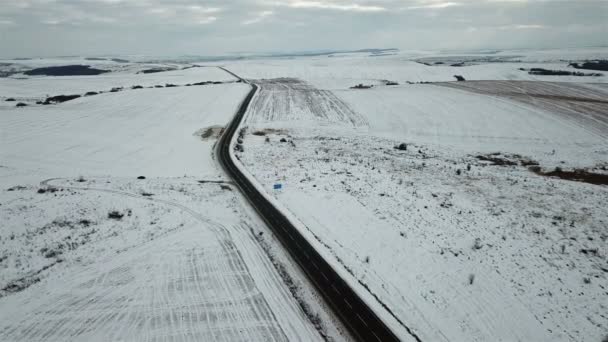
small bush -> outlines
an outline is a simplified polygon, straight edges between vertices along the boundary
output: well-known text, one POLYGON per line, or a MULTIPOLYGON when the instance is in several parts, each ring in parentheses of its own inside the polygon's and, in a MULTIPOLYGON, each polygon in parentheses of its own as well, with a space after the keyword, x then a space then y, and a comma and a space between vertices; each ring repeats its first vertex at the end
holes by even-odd
POLYGON ((124 217, 124 214, 119 212, 120 211, 113 210, 115 211, 111 211, 108 213, 108 217, 109 219, 120 220, 124 217))
POLYGON ((475 279, 475 275, 474 274, 470 274, 469 277, 469 284, 471 285, 473 284, 475 279))
POLYGON ((76 95, 61 95, 50 97, 47 98, 43 104, 45 105, 61 103, 73 100, 81 97, 81 95, 74 94, 76 95))
POLYGON ((396 146, 395 145, 395 149, 405 151, 407 150, 407 145, 406 143, 402 143, 400 144, 396 146))
POLYGON ((473 249, 478 250, 482 248, 483 246, 480 238, 476 238, 474 242, 473 249))

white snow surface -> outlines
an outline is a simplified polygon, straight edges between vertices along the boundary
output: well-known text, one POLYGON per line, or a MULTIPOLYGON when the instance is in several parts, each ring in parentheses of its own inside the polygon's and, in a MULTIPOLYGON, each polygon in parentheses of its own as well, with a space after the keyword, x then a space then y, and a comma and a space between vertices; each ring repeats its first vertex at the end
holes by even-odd
MULTIPOLYGON (((232 61, 224 63, 232 71, 242 77, 252 79, 269 79, 289 77, 304 80, 321 89, 330 90, 346 89, 357 84, 381 85, 387 80, 404 84, 408 82, 436 82, 455 81, 454 75, 461 75, 467 80, 524 80, 558 82, 597 83, 608 83, 608 72, 576 69, 568 66, 571 62, 597 58, 608 59, 608 49, 603 48, 586 55, 584 50, 562 51, 562 57, 554 51, 533 51, 526 54, 519 52, 502 52, 506 54, 519 57, 506 59, 496 63, 475 62, 462 67, 451 66, 449 63, 429 66, 415 61, 424 57, 440 57, 448 61, 461 59, 460 55, 433 54, 412 56, 406 52, 395 55, 376 57, 361 56, 329 57, 325 56, 313 57, 301 57, 232 61), (542 68, 555 70, 576 71, 587 73, 602 73, 597 77, 531 75, 519 68, 528 70, 532 68, 542 68)), ((473 58, 489 57, 497 58, 493 55, 478 55, 473 58)))
MULTIPOLYGON (((371 89, 354 90, 346 87, 360 80, 405 80, 418 72, 421 79, 441 78, 435 67, 419 66, 387 57, 345 58, 336 61, 317 58, 235 63, 230 68, 262 85, 247 114, 244 150, 236 155, 269 195, 284 206, 336 267, 349 275, 353 285, 388 322, 399 320, 426 341, 597 341, 608 336, 607 294, 608 189, 604 186, 540 176, 526 169, 529 162, 537 162, 543 170, 584 168, 590 172, 606 173, 608 150, 605 98, 606 89, 603 83, 583 84, 576 78, 557 78, 561 82, 573 82, 577 85, 538 83, 539 100, 524 92, 523 97, 500 94, 483 94, 441 84, 407 84, 393 87, 378 85, 371 89), (493 165, 476 157, 492 154, 515 165, 493 165), (559 97, 542 96, 547 89, 560 89, 559 97), (587 116, 588 104, 592 103, 597 116, 587 116), (394 148, 400 143, 408 143, 406 152, 394 148), (283 184, 283 190, 272 189, 277 182, 283 184), (346 120, 335 120, 348 112, 346 120)), ((480 71, 475 78, 495 80, 532 80, 507 63, 491 63, 458 68, 463 72, 480 71)), ((486 84, 501 90, 502 83, 486 84)), ((403 328, 395 330, 407 338, 403 328)))
POLYGON ((75 177, 79 175, 148 176, 195 176, 218 177, 221 173, 215 165, 210 152, 215 140, 200 138, 206 128, 225 125, 250 87, 242 84, 156 89, 145 89, 104 94, 82 98, 56 105, 29 107, 7 110, 0 110, 2 130, 2 158, 5 168, 19 167, 19 172, 23 172, 24 168, 37 170, 51 177, 75 177))
POLYGON ((0 109, 0 341, 173 341, 177 340, 258 341, 309 341, 322 339, 319 330, 337 340, 344 339, 325 308, 280 249, 275 239, 226 179, 212 155, 219 129, 231 119, 250 88, 243 84, 222 84, 209 86, 133 90, 82 98, 56 105, 0 109))
MULTIPOLYGON (((30 101, 43 100, 48 96, 79 94, 82 95, 89 91, 94 92, 109 91, 113 88, 121 87, 128 88, 135 86, 150 87, 158 85, 174 84, 179 85, 209 81, 222 82, 232 82, 237 81, 233 76, 215 67, 200 67, 146 74, 139 74, 135 72, 145 69, 138 65, 126 64, 123 69, 113 71, 114 72, 91 76, 25 76, 21 75, 4 78, 0 78, 0 102, 8 98, 14 98, 19 101, 30 101)), ((105 65, 91 65, 105 70, 105 65)), ((1 106, 7 103, 0 103, 1 106)), ((156 66, 147 66, 151 68, 156 66)))

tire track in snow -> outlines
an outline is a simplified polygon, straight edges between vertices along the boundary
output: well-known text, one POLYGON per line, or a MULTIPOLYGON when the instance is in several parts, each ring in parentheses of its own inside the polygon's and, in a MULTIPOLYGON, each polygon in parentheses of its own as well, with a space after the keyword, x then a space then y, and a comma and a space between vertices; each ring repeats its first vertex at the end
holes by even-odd
POLYGON ((25 315, 19 323, 0 330, 0 341, 35 340, 63 341, 72 339, 133 340, 163 341, 180 340, 248 341, 252 340, 285 341, 287 338, 263 295, 258 289, 240 252, 232 241, 231 234, 225 227, 174 201, 156 199, 118 190, 56 184, 60 179, 54 178, 41 182, 41 186, 108 193, 175 207, 211 229, 205 230, 190 228, 132 248, 109 260, 109 265, 95 264, 67 279, 75 280, 68 287, 68 292, 49 298, 48 302, 25 315), (183 239, 185 233, 193 234, 192 238, 183 239))

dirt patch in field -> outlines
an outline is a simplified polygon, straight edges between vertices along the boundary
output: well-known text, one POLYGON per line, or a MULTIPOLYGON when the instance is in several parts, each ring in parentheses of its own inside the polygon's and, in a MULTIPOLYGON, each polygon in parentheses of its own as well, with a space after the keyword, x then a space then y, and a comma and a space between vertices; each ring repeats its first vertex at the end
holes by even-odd
POLYGON ((490 162, 492 165, 507 166, 514 166, 518 165, 525 166, 535 166, 539 165, 538 162, 520 155, 518 154, 503 154, 498 152, 494 153, 482 155, 477 155, 476 157, 478 160, 490 162))
MULTIPOLYGON (((577 169, 566 171, 558 167, 550 171, 543 170, 537 161, 517 154, 503 154, 498 152, 489 154, 475 156, 476 159, 490 163, 486 165, 507 166, 521 166, 528 167, 528 170, 540 176, 553 177, 568 180, 588 183, 598 185, 608 185, 608 172, 593 172, 597 168, 581 169, 577 169)), ((598 171, 606 171, 608 167, 604 166, 597 167, 598 171)))
POLYGON ((583 169, 575 169, 571 171, 565 171, 560 168, 556 168, 555 170, 548 172, 543 171, 540 167, 530 167, 529 170, 541 176, 554 177, 567 180, 588 183, 596 185, 608 185, 608 174, 598 173, 593 172, 583 169))
POLYGON ((281 129, 266 128, 266 129, 257 130, 252 133, 253 135, 260 136, 264 136, 272 134, 277 135, 283 135, 287 134, 287 130, 281 129))
POLYGON ((220 126, 211 126, 209 127, 200 129, 196 131, 193 135, 199 137, 204 141, 206 141, 216 139, 220 137, 224 130, 224 127, 220 126))

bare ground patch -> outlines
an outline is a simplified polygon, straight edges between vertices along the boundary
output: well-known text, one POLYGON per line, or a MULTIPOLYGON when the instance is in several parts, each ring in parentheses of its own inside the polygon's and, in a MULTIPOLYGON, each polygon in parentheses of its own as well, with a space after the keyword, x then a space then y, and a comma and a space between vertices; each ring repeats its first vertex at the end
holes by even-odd
POLYGON ((223 132, 224 131, 224 127, 220 126, 211 126, 206 128, 202 128, 196 131, 193 135, 199 137, 204 141, 213 140, 219 138, 223 132))

